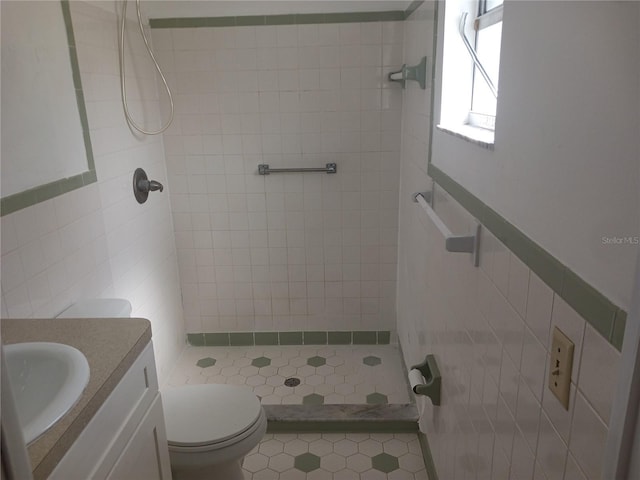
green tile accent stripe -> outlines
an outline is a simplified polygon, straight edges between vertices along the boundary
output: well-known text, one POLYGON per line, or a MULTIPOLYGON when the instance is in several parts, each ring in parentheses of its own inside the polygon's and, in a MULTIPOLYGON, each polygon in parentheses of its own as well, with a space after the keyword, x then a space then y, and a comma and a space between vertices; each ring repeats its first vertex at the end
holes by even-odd
POLYGON ((388 331, 378 331, 377 334, 377 344, 390 344, 390 332, 388 331))
POLYGON ((427 174, 475 217, 533 271, 557 294, 563 299, 617 349, 621 350, 626 322, 626 312, 620 308, 523 233, 433 164, 429 163, 427 174))
POLYGON ((292 14, 276 15, 242 16, 212 17, 166 18, 149 19, 150 28, 187 28, 210 27, 256 26, 273 25, 290 25, 313 24, 348 23, 378 22, 389 21, 403 21, 406 17, 406 11, 395 10, 390 11, 353 12, 337 13, 292 14))
POLYGON ((242 26, 263 25, 265 21, 266 20, 264 16, 241 16, 236 18, 236 26, 242 26))
MULTIPOLYGON (((435 2, 434 18, 433 25, 432 50, 432 59, 436 59, 439 46, 439 31, 438 26, 440 22, 438 21, 439 17, 439 6, 440 2, 435 2)), ((431 117, 435 117, 435 90, 437 89, 432 87, 436 85, 436 68, 437 62, 432 60, 431 65, 431 81, 430 85, 432 86, 430 94, 431 117)), ((428 153, 427 151, 428 164, 430 167, 433 147, 433 133, 436 126, 436 122, 431 121, 431 127, 428 133, 428 153)))
POLYGON ((279 15, 271 15, 265 16, 264 21, 266 25, 291 25, 295 24, 295 14, 283 14, 279 15))
POLYGON ((611 342, 614 347, 621 351, 623 342, 624 334, 626 323, 627 313, 620 309, 616 312, 611 342))
POLYGON ((278 345, 278 332, 254 332, 255 345, 278 345))
POLYGON ((249 346, 260 345, 264 346, 273 345, 363 345, 386 345, 390 344, 391 331, 301 331, 297 332, 227 332, 205 333, 187 333, 187 343, 192 346, 249 346))
POLYGON ((414 0, 407 8, 404 13, 404 18, 406 19, 424 3, 424 0, 414 0))
POLYGON ((328 332, 328 341, 329 345, 347 345, 352 343, 352 332, 342 331, 338 331, 334 332, 328 332))
POLYGON ((584 281, 573 272, 567 268, 564 272, 561 297, 570 305, 583 317, 589 319, 589 323, 603 336, 611 341, 615 318, 618 308, 603 295, 584 281))
POLYGON ((361 331, 357 332, 353 332, 353 344, 362 345, 371 345, 377 344, 377 332, 373 331, 361 331))
POLYGON ((69 4, 69 0, 61 0, 62 13, 66 31, 72 75, 81 125, 87 160, 87 171, 76 175, 51 182, 0 199, 0 217, 53 198, 98 181, 95 169, 95 165, 90 136, 89 128, 77 54, 69 4))
POLYGON ((230 335, 230 346, 254 346, 254 338, 253 333, 234 333, 236 332, 228 334, 230 335))
POLYGON ((438 476, 428 442, 427 435, 421 432, 418 432, 418 439, 420 444, 423 460, 424 460, 425 468, 429 480, 438 480, 438 476))
POLYGON ((279 332, 279 345, 303 345, 303 332, 279 332))
POLYGON ((187 334, 187 341, 189 345, 194 346, 205 346, 204 334, 200 333, 201 334, 187 334))
POLYGON ((204 340, 202 345, 211 346, 230 346, 230 337, 229 333, 206 333, 202 334, 204 340))
POLYGON ((317 332, 303 332, 303 343, 306 345, 326 345, 327 343, 328 332, 315 331, 317 332))

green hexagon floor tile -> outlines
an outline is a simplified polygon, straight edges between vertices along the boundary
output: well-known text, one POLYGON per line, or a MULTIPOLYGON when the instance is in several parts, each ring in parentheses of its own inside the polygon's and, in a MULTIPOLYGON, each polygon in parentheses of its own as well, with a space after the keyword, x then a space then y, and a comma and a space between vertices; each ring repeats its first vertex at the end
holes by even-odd
POLYGON ((366 400, 367 404, 387 404, 388 402, 388 398, 386 395, 378 393, 373 393, 366 396, 366 400))
POLYGON ((206 358, 199 359, 196 363, 197 367, 205 368, 210 367, 216 364, 216 359, 210 357, 206 357, 206 358))
POLYGON ((370 366, 374 366, 382 364, 382 360, 378 357, 374 356, 368 356, 364 358, 363 359, 363 363, 366 365, 370 366))
POLYGON ((262 356, 252 360, 251 365, 260 368, 265 367, 271 365, 271 359, 270 359, 266 357, 262 356))
POLYGON ((385 453, 381 453, 371 458, 373 468, 380 471, 385 473, 389 473, 399 468, 399 462, 397 457, 385 453))
POLYGON ((323 357, 317 356, 316 356, 309 358, 307 361, 307 365, 313 366, 314 367, 318 367, 322 366, 326 364, 326 359, 323 357))
POLYGON ((305 453, 300 455, 299 455, 294 458, 294 467, 297 469, 307 473, 320 468, 320 464, 321 458, 314 454, 310 453, 305 453))
POLYGON ((303 405, 320 405, 324 404, 324 396, 317 394, 313 393, 315 394, 310 394, 303 397, 303 402, 302 400, 303 405))

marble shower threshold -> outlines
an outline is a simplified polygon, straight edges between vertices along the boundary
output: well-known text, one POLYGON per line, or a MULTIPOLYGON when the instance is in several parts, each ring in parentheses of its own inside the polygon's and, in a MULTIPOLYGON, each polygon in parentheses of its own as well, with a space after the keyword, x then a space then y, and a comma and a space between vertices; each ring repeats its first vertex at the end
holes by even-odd
POLYGON ((272 433, 281 432, 341 432, 358 433, 363 432, 370 433, 374 432, 387 433, 418 433, 418 412, 415 404, 389 404, 377 405, 355 404, 343 404, 341 405, 263 405, 268 419, 268 432, 272 433))

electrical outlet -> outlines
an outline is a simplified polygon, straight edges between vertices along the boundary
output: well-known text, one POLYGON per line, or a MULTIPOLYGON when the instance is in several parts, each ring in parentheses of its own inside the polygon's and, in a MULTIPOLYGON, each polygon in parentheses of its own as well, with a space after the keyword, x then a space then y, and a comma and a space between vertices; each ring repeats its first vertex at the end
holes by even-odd
POLYGON ((552 341, 550 356, 551 356, 550 363, 548 384, 549 388, 558 399, 567 411, 569 407, 570 386, 574 348, 574 344, 558 327, 554 327, 552 341))

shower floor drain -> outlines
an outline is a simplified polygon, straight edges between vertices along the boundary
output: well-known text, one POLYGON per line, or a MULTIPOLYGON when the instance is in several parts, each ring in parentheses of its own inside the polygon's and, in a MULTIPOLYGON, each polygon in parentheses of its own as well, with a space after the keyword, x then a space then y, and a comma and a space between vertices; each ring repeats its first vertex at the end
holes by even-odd
POLYGON ((285 379, 284 384, 286 386, 290 387, 294 387, 298 386, 301 382, 299 378, 292 377, 290 378, 285 379))

